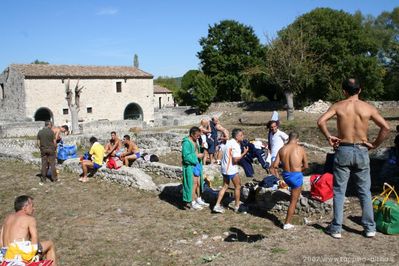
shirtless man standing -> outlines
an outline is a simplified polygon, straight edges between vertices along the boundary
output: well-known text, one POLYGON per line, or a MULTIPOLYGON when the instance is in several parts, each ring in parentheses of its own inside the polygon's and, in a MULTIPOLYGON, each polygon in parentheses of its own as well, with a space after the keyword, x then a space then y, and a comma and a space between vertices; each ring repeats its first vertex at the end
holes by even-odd
POLYGON ((126 149, 125 152, 122 153, 120 158, 124 163, 124 165, 129 166, 129 161, 133 161, 139 158, 140 158, 141 154, 140 155, 140 150, 136 144, 132 141, 131 140, 129 135, 125 135, 123 138, 123 143, 126 149))
POLYGON ((33 216, 34 211, 33 198, 29 196, 23 195, 15 198, 14 207, 16 212, 7 216, 4 221, 0 234, 0 245, 7 250, 4 257, 7 260, 11 260, 15 259, 15 256, 20 257, 26 261, 30 261, 36 255, 35 253, 45 256, 49 260, 53 261, 52 265, 56 265, 56 260, 55 247, 52 241, 43 241, 39 242, 39 239, 36 224, 36 220, 33 216), (22 250, 18 248, 18 243, 23 244, 25 247, 31 245, 34 253, 24 253, 22 250))
POLYGON ((335 238, 341 238, 341 234, 343 218, 344 197, 346 192, 347 184, 351 174, 356 177, 356 181, 359 199, 361 203, 362 211, 362 217, 361 221, 364 228, 366 237, 374 237, 376 229, 373 215, 373 211, 370 188, 371 184, 369 159, 368 150, 378 147, 387 137, 389 133, 389 126, 375 107, 359 99, 359 95, 361 90, 357 80, 351 78, 343 82, 342 86, 346 99, 333 104, 318 120, 318 127, 328 140, 329 144, 336 149, 334 163, 334 194, 333 203, 334 217, 326 232, 335 238), (368 139, 368 128, 369 120, 372 120, 380 129, 377 137, 372 143, 368 139), (338 135, 336 136, 331 135, 327 127, 327 121, 334 117, 336 115, 338 135))
POLYGON ((297 202, 301 193, 303 182, 303 176, 302 171, 308 168, 308 162, 306 154, 304 148, 299 145, 298 133, 294 132, 290 132, 288 140, 288 143, 280 149, 275 160, 274 161, 271 168, 271 173, 277 177, 278 177, 278 168, 281 161, 283 170, 282 175, 285 182, 291 189, 291 196, 290 203, 289 207, 287 211, 287 215, 283 227, 286 230, 294 228, 294 227, 291 223, 292 217, 295 211, 297 202))
POLYGON ((51 128, 54 133, 56 142, 57 143, 61 142, 62 139, 61 134, 62 133, 63 133, 67 134, 69 131, 69 127, 66 125, 64 125, 60 127, 51 126, 53 127, 51 128))

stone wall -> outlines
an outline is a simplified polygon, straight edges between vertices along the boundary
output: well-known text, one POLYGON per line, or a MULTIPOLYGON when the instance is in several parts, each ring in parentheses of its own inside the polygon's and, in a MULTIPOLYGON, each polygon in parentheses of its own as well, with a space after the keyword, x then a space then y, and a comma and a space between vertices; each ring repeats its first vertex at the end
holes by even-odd
MULTIPOLYGON (((109 169, 103 166, 94 173, 91 174, 92 176, 97 177, 109 182, 117 183, 124 186, 137 188, 148 191, 156 191, 158 186, 152 181, 152 177, 148 175, 141 170, 137 168, 123 166, 117 170, 113 169, 109 169)), ((79 174, 82 172, 81 167, 79 164, 79 159, 71 159, 65 161, 62 165, 63 169, 71 172, 79 174)))
POLYGON ((137 167, 141 169, 145 172, 157 175, 163 176, 168 178, 173 179, 179 180, 182 179, 182 167, 180 166, 174 166, 161 163, 157 162, 148 162, 142 159, 139 159, 134 162, 132 166, 137 167))
POLYGON ((0 75, 0 120, 7 121, 12 121, 12 122, 25 120, 25 103, 24 82, 23 76, 17 71, 11 67, 9 67, 3 71, 0 75))
POLYGON ((98 120, 100 121, 96 121, 85 123, 80 124, 83 134, 92 134, 107 133, 108 135, 113 131, 128 132, 132 128, 137 128, 135 127, 141 128, 144 126, 145 122, 137 120, 122 120, 114 121, 102 120, 98 120))
POLYGON ((43 128, 44 126, 44 122, 42 121, 38 121, 36 122, 20 122, 8 123, 0 124, 0 138, 20 137, 29 136, 36 136, 39 130, 43 128))
MULTIPOLYGON (((273 213, 286 213, 290 202, 290 194, 288 190, 284 189, 274 190, 270 188, 258 188, 255 193, 255 204, 256 208, 273 213)), ((301 197, 296 206, 296 213, 306 216, 310 216, 314 214, 329 214, 332 210, 332 200, 323 203, 312 199, 309 196, 309 191, 303 191, 301 197)))

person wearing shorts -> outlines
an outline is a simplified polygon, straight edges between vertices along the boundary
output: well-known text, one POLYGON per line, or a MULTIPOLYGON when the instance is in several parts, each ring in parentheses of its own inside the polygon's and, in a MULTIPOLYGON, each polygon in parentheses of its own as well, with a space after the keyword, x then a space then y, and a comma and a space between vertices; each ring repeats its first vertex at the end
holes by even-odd
POLYGON ((1 250, 0 259, 2 256, 4 261, 12 261, 11 265, 24 265, 30 262, 38 255, 44 256, 48 260, 52 260, 53 265, 57 265, 55 247, 54 243, 50 240, 44 241, 43 240, 39 242, 39 236, 37 228, 37 221, 33 214, 35 210, 32 196, 22 195, 15 198, 14 205, 15 213, 8 214, 4 220, 0 230, 0 244, 1 250))
POLYGON ((238 174, 238 165, 240 160, 248 151, 248 147, 245 148, 242 154, 240 144, 244 138, 243 130, 235 128, 232 132, 232 138, 226 142, 226 144, 223 148, 222 152, 223 154, 221 162, 221 171, 223 178, 224 183, 222 188, 219 192, 217 201, 213 209, 214 212, 220 213, 224 213, 224 208, 220 205, 224 195, 229 186, 231 180, 234 185, 235 189, 235 204, 234 211, 238 212, 240 208, 240 193, 241 187, 240 178, 238 174))
POLYGON ((301 172, 291 172, 283 171, 282 174, 284 182, 292 189, 296 189, 297 188, 302 187, 303 183, 303 173, 301 172))
POLYGON ((291 195, 290 204, 288 209, 287 214, 283 227, 284 230, 295 228, 291 223, 292 217, 295 211, 298 200, 300 196, 303 183, 303 176, 302 171, 308 168, 308 162, 306 154, 304 148, 299 145, 299 135, 295 132, 291 132, 288 139, 288 143, 279 150, 270 170, 274 176, 279 177, 278 169, 280 165, 283 169, 282 175, 285 182, 291 189, 291 195))
POLYGON ((81 162, 83 173, 81 178, 79 178, 80 183, 81 182, 88 182, 88 176, 87 178, 88 170, 91 169, 96 170, 102 167, 104 158, 105 150, 103 146, 98 142, 97 138, 93 137, 90 138, 90 142, 92 145, 89 153, 91 156, 91 160, 84 160, 81 162))
POLYGON ((129 164, 132 160, 132 162, 141 157, 140 151, 136 143, 131 140, 129 135, 125 135, 123 138, 123 144, 125 147, 125 152, 122 153, 120 157, 120 158, 124 163, 124 165, 129 166, 129 164))

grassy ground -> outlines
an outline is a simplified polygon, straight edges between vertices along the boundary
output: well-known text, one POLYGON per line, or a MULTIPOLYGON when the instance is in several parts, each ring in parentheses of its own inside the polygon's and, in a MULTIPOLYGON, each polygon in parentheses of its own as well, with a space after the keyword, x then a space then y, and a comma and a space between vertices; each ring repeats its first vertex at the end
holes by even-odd
MULTIPOLYGON (((157 195, 94 180, 86 184, 79 183, 76 176, 63 172, 59 175, 62 182, 40 185, 36 176, 39 171, 38 167, 10 161, 0 161, 1 172, 0 177, 0 199, 1 205, 0 216, 2 220, 8 212, 12 212, 12 202, 17 195, 28 194, 35 198, 35 215, 38 220, 40 239, 52 238, 55 242, 61 265, 198 265, 210 262, 215 265, 257 265, 266 263, 271 265, 288 264, 310 264, 315 260, 361 260, 354 265, 367 264, 369 260, 390 260, 386 264, 393 265, 399 262, 397 236, 388 236, 380 234, 374 239, 367 239, 360 235, 362 226, 358 226, 359 208, 355 208, 348 213, 342 240, 335 240, 323 233, 321 229, 329 218, 325 217, 310 226, 298 226, 295 231, 288 232, 281 230, 274 217, 264 213, 238 214, 228 211, 222 215, 212 214, 209 209, 198 212, 180 210, 173 204, 159 199, 157 195)), ((327 261, 330 266, 337 263, 327 261)))
MULTIPOLYGON (((34 196, 40 239, 54 239, 61 265, 197 265, 209 263, 213 265, 253 265, 310 264, 335 265, 339 263, 358 265, 370 264, 389 265, 399 265, 399 245, 398 236, 389 236, 378 233, 375 239, 367 239, 361 235, 362 228, 359 224, 360 210, 359 203, 353 198, 350 208, 345 212, 345 224, 342 240, 336 240, 323 233, 323 229, 332 217, 319 217, 310 224, 297 226, 296 230, 288 232, 280 229, 280 219, 267 213, 252 212, 246 215, 238 214, 228 211, 224 215, 212 214, 209 209, 198 212, 180 210, 175 206, 175 202, 160 199, 157 194, 127 188, 97 180, 90 180, 88 184, 77 183, 77 176, 64 172, 59 173, 61 182, 39 185, 39 167, 12 161, 0 161, 0 204, 0 219, 3 220, 6 214, 13 211, 12 207, 15 196, 26 194, 34 196)), ((266 137, 266 132, 262 121, 268 121, 272 112, 244 112, 237 108, 227 109, 221 119, 222 124, 230 130, 234 127, 242 127, 249 138, 266 137), (238 123, 238 118, 246 116, 255 122, 246 125, 238 123)), ((293 122, 282 121, 282 128, 287 131, 294 129, 301 132, 301 140, 321 146, 327 145, 316 128, 315 121, 319 115, 310 115, 296 112, 297 119, 293 122)), ((384 110, 384 116, 388 118, 393 128, 398 123, 396 110, 384 110)), ((313 152, 310 161, 317 164, 323 163, 325 157, 313 152)), ((156 177, 156 183, 164 183, 169 181, 164 177, 156 177)), ((392 142, 395 134, 391 134, 390 140, 384 143, 385 147, 392 142)), ((377 131, 373 125, 370 135, 375 135, 377 131)), ((178 162, 178 154, 171 159, 178 162)), ((284 112, 279 115, 284 118, 284 112)), ((333 120, 330 128, 334 127, 333 120)))

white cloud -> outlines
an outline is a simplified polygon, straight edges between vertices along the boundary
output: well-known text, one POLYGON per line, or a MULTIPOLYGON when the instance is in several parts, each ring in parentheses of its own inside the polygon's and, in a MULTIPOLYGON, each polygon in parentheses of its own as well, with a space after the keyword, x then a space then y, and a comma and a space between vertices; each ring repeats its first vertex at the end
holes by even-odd
POLYGON ((106 8, 102 8, 97 11, 96 15, 116 15, 118 13, 118 9, 110 7, 104 7, 106 8))

